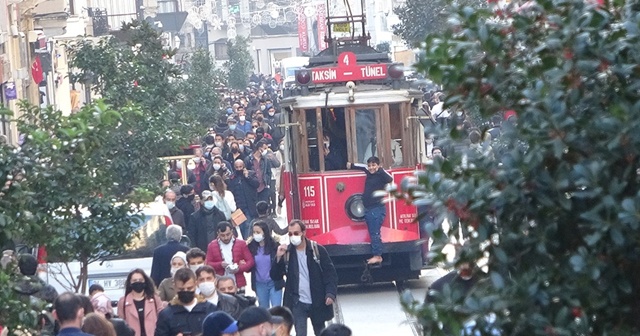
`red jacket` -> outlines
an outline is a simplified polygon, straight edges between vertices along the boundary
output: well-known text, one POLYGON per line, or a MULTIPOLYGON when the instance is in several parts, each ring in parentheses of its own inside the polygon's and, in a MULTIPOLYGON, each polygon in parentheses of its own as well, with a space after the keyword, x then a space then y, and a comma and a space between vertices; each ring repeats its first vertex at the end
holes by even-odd
MULTIPOLYGON (((245 241, 239 239, 235 239, 232 248, 232 259, 234 263, 238 264, 239 268, 238 271, 235 275, 237 287, 240 288, 246 286, 246 280, 244 274, 246 272, 250 272, 255 264, 254 258, 249 250, 245 241), (244 264, 239 263, 244 259, 244 264)), ((218 239, 215 239, 209 243, 207 249, 206 264, 214 268, 217 275, 225 275, 225 270, 222 266, 223 258, 218 239)))

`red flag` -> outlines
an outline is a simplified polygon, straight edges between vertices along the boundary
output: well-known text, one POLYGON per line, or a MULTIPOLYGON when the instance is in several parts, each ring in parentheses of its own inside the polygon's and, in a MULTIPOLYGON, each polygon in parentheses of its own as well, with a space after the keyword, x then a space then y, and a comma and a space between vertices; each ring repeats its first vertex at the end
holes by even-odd
POLYGON ((35 56, 35 58, 32 64, 31 69, 32 78, 36 84, 40 84, 43 80, 44 79, 41 61, 39 56, 35 56))

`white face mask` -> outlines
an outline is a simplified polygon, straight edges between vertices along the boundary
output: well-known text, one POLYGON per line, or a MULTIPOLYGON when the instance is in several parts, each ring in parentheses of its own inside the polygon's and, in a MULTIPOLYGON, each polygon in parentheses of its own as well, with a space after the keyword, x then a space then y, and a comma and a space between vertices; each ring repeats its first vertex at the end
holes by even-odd
POLYGON ((326 148, 329 148, 330 146, 330 142, 328 141, 324 141, 324 144, 326 148))
POLYGON ((302 240, 302 236, 290 236, 290 243, 295 246, 299 246, 301 244, 302 240))
POLYGON ((239 145, 239 149, 241 152, 244 151, 244 146, 245 145, 241 144, 239 145))
POLYGON ((207 210, 211 210, 214 206, 215 205, 214 201, 206 201, 204 202, 204 206, 207 210))
POLYGON ((266 156, 268 154, 268 150, 264 149, 266 150, 262 150, 261 153, 262 156, 266 156))
POLYGON ((269 111, 268 114, 270 116, 274 116, 275 115, 275 111, 269 111))
POLYGON ((170 272, 172 277, 174 276, 177 271, 177 270, 181 269, 180 267, 176 268, 177 267, 171 267, 170 272))
POLYGON ((220 164, 215 164, 215 163, 212 165, 214 170, 218 170, 222 167, 221 166, 220 164))
POLYGON ((205 265, 203 264, 197 264, 195 265, 191 265, 189 266, 191 270, 195 272, 197 269, 205 265))
POLYGON ((215 146, 218 147, 222 147, 223 145, 223 143, 218 141, 216 143, 215 141, 215 146))
POLYGON ((193 162, 197 164, 200 163, 201 159, 200 157, 195 157, 194 159, 193 157, 193 162))
POLYGON ((241 121, 245 121, 246 120, 246 116, 239 116, 239 120, 241 121))
POLYGON ((212 296, 215 292, 216 288, 215 287, 215 282, 203 282, 198 285, 200 292, 203 296, 208 297, 212 296))
POLYGON ((164 204, 166 204, 167 208, 171 210, 172 209, 175 207, 175 202, 169 201, 168 201, 164 204))
POLYGON ((255 234, 254 232, 253 237, 253 239, 257 242, 259 243, 263 241, 264 239, 264 235, 262 234, 255 234))
POLYGON ((279 148, 281 151, 284 151, 285 149, 284 143, 283 145, 280 145, 279 148))

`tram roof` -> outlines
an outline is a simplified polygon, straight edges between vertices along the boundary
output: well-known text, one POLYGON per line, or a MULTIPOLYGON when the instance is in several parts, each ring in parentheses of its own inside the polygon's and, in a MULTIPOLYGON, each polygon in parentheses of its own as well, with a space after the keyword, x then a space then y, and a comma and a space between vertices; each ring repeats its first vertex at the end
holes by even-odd
POLYGON ((352 103, 348 100, 349 92, 345 87, 333 87, 331 92, 327 93, 321 91, 317 91, 304 96, 292 96, 285 98, 281 102, 281 106, 306 109, 327 106, 331 107, 380 105, 388 103, 397 103, 410 102, 414 99, 422 99, 422 91, 411 89, 405 89, 393 90, 377 85, 359 85, 356 89, 354 95, 355 99, 352 103))

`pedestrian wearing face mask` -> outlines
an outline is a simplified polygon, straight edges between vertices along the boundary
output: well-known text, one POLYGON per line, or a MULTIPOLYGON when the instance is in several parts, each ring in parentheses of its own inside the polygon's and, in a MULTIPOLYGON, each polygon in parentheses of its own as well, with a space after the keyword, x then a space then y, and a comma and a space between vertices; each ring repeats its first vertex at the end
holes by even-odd
POLYGON ((242 309, 238 301, 234 296, 222 293, 216 290, 216 276, 215 271, 211 266, 205 265, 199 268, 196 272, 199 292, 205 299, 215 305, 219 311, 222 311, 237 319, 241 313, 242 309))
POLYGON ((189 181, 193 186, 195 190, 196 194, 198 194, 207 189, 208 181, 208 177, 206 173, 207 169, 207 162, 202 149, 198 147, 195 151, 195 155, 192 160, 196 167, 192 171, 194 175, 194 181, 189 181))
POLYGON ((336 298, 337 292, 337 274, 334 266, 325 248, 314 241, 310 240, 306 237, 306 228, 302 221, 293 219, 288 226, 290 245, 279 245, 270 273, 270 277, 275 281, 281 281, 286 274, 286 280, 283 304, 293 312, 296 336, 307 336, 307 321, 310 317, 315 335, 319 335, 324 326, 326 321, 331 320, 334 315, 332 306, 336 298))
POLYGON ((220 209, 215 206, 216 202, 215 197, 211 191, 207 190, 202 192, 200 209, 193 213, 189 221, 188 233, 193 246, 205 251, 209 243, 217 238, 217 229, 218 223, 226 220, 225 214, 220 209))
POLYGON ((227 118, 227 122, 228 128, 223 134, 225 138, 231 135, 235 136, 235 138, 244 138, 245 134, 245 132, 237 128, 237 121, 234 116, 230 116, 227 118))
POLYGON ((155 332, 155 336, 195 336, 201 334, 203 322, 207 315, 218 310, 216 306, 206 300, 202 295, 196 294, 197 284, 196 274, 190 268, 184 268, 177 271, 173 278, 177 294, 171 301, 168 307, 163 310, 159 314, 155 332))
POLYGON ((258 300, 258 306, 268 308, 282 305, 282 290, 285 284, 284 280, 275 281, 271 278, 270 273, 272 265, 276 258, 278 244, 274 239, 268 225, 264 221, 258 220, 253 223, 253 235, 248 241, 248 247, 255 260, 255 265, 251 271, 251 282, 252 288, 256 293, 258 300))
POLYGON ((173 224, 178 225, 184 229, 185 225, 184 214, 180 209, 176 207, 176 197, 177 199, 176 193, 172 190, 166 190, 163 196, 163 200, 169 211, 171 215, 173 224))
POLYGON ((134 331, 136 336, 150 336, 154 335, 158 316, 165 306, 162 302, 160 298, 156 293, 156 289, 153 280, 141 269, 135 269, 129 273, 125 282, 125 296, 119 299, 117 307, 118 314, 134 331))
POLYGON ((256 148, 251 156, 245 159, 245 164, 247 169, 255 171, 259 182, 260 183, 257 189, 257 201, 264 201, 269 203, 272 189, 271 188, 271 184, 272 168, 278 168, 281 164, 269 147, 269 142, 266 140, 260 140, 257 144, 256 148))
POLYGON ((195 211, 194 202, 195 204, 195 193, 194 188, 190 185, 184 185, 180 188, 180 192, 181 196, 176 202, 176 207, 178 208, 183 212, 185 223, 184 231, 186 232, 188 227, 190 217, 195 211))
POLYGON ((257 189, 260 184, 255 172, 246 169, 244 160, 236 160, 234 163, 234 172, 227 183, 228 189, 233 193, 237 208, 240 208, 247 218, 247 220, 239 225, 240 231, 243 237, 248 237, 250 234, 250 229, 249 222, 258 215, 255 207, 257 195, 257 189))
POLYGON ((255 264, 253 256, 248 249, 246 242, 240 239, 235 239, 234 234, 235 230, 231 224, 225 221, 220 223, 218 227, 218 238, 210 243, 207 249, 207 253, 206 264, 214 268, 217 275, 225 275, 234 276, 238 287, 243 290, 246 285, 246 281, 244 273, 249 271, 253 268, 255 264))
POLYGON ((169 302, 175 295, 175 289, 173 281, 173 275, 180 269, 189 267, 188 266, 185 252, 178 252, 171 258, 171 277, 166 278, 162 280, 158 286, 158 292, 160 299, 164 302, 169 302))
POLYGON ((224 157, 226 161, 230 162, 234 162, 239 159, 244 160, 245 156, 244 149, 244 140, 240 140, 233 143, 231 143, 229 153, 224 157), (242 144, 242 151, 240 148, 240 144, 242 144))

